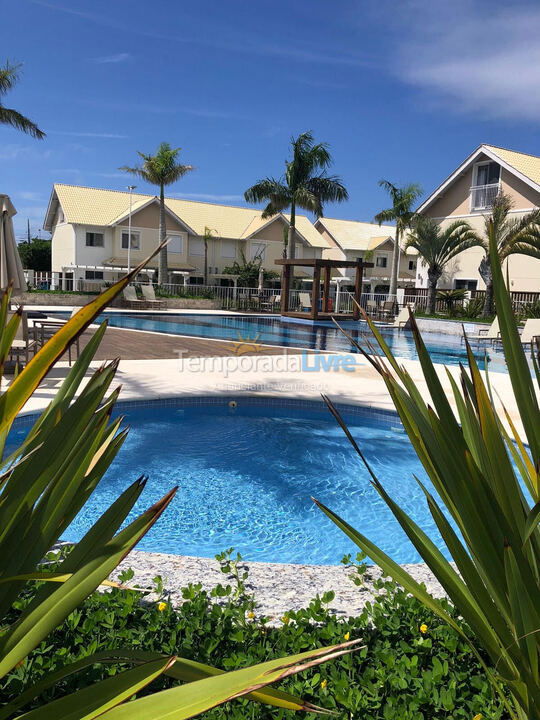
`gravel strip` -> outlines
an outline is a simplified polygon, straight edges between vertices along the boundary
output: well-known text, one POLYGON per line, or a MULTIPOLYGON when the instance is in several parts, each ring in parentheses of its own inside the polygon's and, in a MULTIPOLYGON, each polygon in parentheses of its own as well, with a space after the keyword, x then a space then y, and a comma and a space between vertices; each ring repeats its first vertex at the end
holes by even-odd
MULTIPOLYGON (((249 571, 246 588, 255 595, 258 613, 273 618, 281 617, 287 610, 298 610, 307 606, 311 599, 328 591, 335 591, 335 597, 328 607, 339 616, 357 615, 375 593, 372 582, 383 575, 377 566, 368 566, 365 585, 357 587, 349 577, 354 571, 343 566, 303 565, 251 562, 242 561, 241 565, 249 571)), ((163 579, 165 589, 174 605, 182 604, 181 589, 190 583, 200 583, 205 590, 209 590, 219 584, 233 584, 221 570, 218 562, 213 559, 137 551, 133 551, 119 567, 118 571, 129 568, 133 568, 135 575, 128 585, 136 584, 149 588, 155 575, 160 575, 163 579)), ((425 564, 403 565, 418 582, 423 582, 431 593, 439 597, 445 594, 425 564)))

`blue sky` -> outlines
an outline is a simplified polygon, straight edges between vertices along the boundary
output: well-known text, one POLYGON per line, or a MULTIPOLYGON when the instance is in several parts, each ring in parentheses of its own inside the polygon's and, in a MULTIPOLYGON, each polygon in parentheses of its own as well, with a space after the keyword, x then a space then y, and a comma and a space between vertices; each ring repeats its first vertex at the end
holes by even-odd
MULTIPOLYGON (((326 215, 369 221, 388 201, 376 182, 383 177, 395 183, 419 182, 428 193, 482 141, 540 155, 540 7, 537 2, 503 2, 499 0, 340 0, 331 4, 326 0, 226 0, 200 0, 190 3, 167 0, 23 0, 5 5, 3 17, 9 16, 9 33, 4 28, 1 61, 23 62, 23 74, 19 84, 3 101, 26 114, 48 133, 40 142, 0 125, 0 191, 10 194, 17 209, 16 231, 24 235, 27 217, 34 231, 40 229, 53 181, 124 190, 130 180, 117 167, 137 163, 136 151, 152 152, 162 140, 182 149, 181 159, 197 168, 172 188, 170 194, 191 199, 243 205, 243 190, 265 175, 280 176, 291 135, 310 129, 318 140, 329 143, 335 160, 332 172, 340 175, 350 192, 349 203, 326 207, 326 215)), ((139 191, 154 192, 136 180, 139 191)))

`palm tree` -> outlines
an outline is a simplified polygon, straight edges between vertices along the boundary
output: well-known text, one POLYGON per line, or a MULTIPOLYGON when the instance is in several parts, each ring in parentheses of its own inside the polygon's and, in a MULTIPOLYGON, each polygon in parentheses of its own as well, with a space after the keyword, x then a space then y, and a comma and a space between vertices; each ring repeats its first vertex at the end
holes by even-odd
POLYGON ((435 314, 437 284, 443 273, 446 264, 457 255, 463 251, 480 243, 476 234, 467 222, 459 220, 453 223, 443 230, 433 219, 420 216, 414 223, 404 248, 414 248, 427 264, 428 288, 427 308, 429 314, 435 314))
POLYGON ((244 194, 245 200, 250 203, 268 202, 262 213, 262 218, 269 218, 290 208, 290 220, 287 241, 287 257, 295 258, 295 219, 297 207, 310 211, 318 218, 323 217, 323 204, 327 202, 341 202, 348 199, 348 193, 338 176, 327 176, 326 171, 333 162, 326 143, 315 144, 312 132, 305 132, 291 140, 292 160, 286 161, 285 174, 278 180, 268 177, 251 186, 244 194))
POLYGON ((21 65, 11 65, 8 61, 4 67, 0 69, 0 123, 9 125, 37 139, 43 139, 46 135, 37 125, 16 110, 7 108, 2 104, 1 99, 8 91, 12 89, 19 79, 21 65))
POLYGON ((415 218, 417 213, 412 209, 423 192, 420 186, 416 184, 410 184, 402 188, 397 187, 387 180, 381 179, 378 184, 388 192, 392 201, 392 207, 381 211, 374 218, 379 225, 388 222, 396 222, 394 249, 393 253, 389 292, 390 297, 396 297, 400 250, 400 241, 415 218))
POLYGON ((217 236, 217 230, 213 230, 205 225, 203 237, 204 245, 204 285, 207 286, 208 284, 208 242, 214 237, 213 233, 215 232, 217 236))
POLYGON ((483 237, 479 236, 479 244, 483 247, 485 254, 479 266, 478 270, 486 286, 485 298, 483 312, 484 318, 494 315, 494 294, 491 261, 489 251, 490 240, 494 238, 498 251, 500 264, 512 254, 523 254, 540 259, 540 209, 536 209, 517 219, 509 219, 508 216, 513 206, 513 202, 509 196, 500 192, 495 199, 489 216, 485 216, 485 233, 483 237))
MULTIPOLYGON (((160 243, 164 241, 167 235, 166 226, 165 201, 164 187, 172 184, 194 169, 193 165, 183 165, 177 162, 177 158, 182 148, 173 149, 168 143, 163 142, 159 146, 155 155, 149 155, 138 152, 143 161, 142 165, 134 167, 124 166, 119 169, 137 176, 150 184, 159 186, 160 192, 160 204, 159 235, 160 243)), ((168 282, 168 266, 167 249, 165 245, 160 252, 158 270, 158 283, 163 284, 168 282)))

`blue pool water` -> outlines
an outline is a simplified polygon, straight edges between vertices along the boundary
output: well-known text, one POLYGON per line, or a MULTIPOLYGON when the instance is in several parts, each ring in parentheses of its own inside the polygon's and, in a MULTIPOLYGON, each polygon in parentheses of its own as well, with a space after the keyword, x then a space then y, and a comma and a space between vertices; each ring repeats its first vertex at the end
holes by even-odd
MULTIPOLYGON (((269 317, 198 314, 162 314, 106 313, 102 317, 106 317, 111 326, 174 334, 236 341, 240 340, 287 347, 313 349, 323 351, 337 351, 356 352, 355 348, 332 322, 320 322, 315 325, 284 321, 277 317, 269 317)), ((427 347, 434 362, 453 365, 466 361, 465 348, 458 337, 430 332, 423 335, 427 347)), ((396 356, 407 359, 417 359, 412 333, 406 330, 384 329, 382 334, 396 356)), ((489 346, 475 349, 480 367, 484 366, 484 354, 487 349, 490 370, 505 372, 506 368, 502 353, 489 346)), ((344 321, 342 325, 361 345, 364 337, 372 337, 366 322, 360 321, 344 321)))
MULTIPOLYGON (((209 557, 232 546, 247 559, 271 562, 337 564, 344 554, 358 550, 309 499, 311 495, 325 503, 401 563, 419 562, 419 557, 368 480, 368 474, 330 413, 321 403, 300 404, 288 400, 285 406, 261 399, 239 398, 233 410, 225 399, 140 407, 121 407, 131 428, 126 443, 87 505, 65 534, 65 539, 76 541, 135 478, 144 473, 151 478, 135 510, 142 511, 177 484, 180 491, 160 520, 137 547, 149 551, 209 557)), ((427 478, 396 416, 357 410, 344 413, 351 431, 391 496, 428 532, 442 550, 442 543, 427 510, 423 495, 412 475, 427 478)), ((13 446, 27 432, 28 425, 14 428, 9 442, 13 446)))

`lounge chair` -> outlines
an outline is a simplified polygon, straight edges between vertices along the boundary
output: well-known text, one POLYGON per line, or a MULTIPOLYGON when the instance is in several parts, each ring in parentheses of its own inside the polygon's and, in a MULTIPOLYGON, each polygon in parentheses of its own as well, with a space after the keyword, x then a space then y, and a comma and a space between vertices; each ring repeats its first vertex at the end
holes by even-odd
POLYGON ((35 354, 37 347, 37 342, 35 338, 30 335, 28 324, 28 320, 26 312, 22 312, 20 322, 15 337, 12 342, 9 354, 10 357, 23 355, 25 359, 25 364, 29 363, 30 353, 35 354))
POLYGON ((377 318, 379 314, 379 310, 378 303, 376 300, 367 300, 366 307, 366 311, 368 315, 368 316, 372 317, 377 318))
POLYGON ((260 305, 261 309, 266 310, 272 312, 277 309, 280 305, 281 301, 281 295, 274 294, 269 298, 261 302, 260 305))
POLYGON ((383 319, 395 315, 395 308, 396 304, 394 300, 388 300, 384 302, 382 307, 380 311, 380 315, 383 319))
POLYGON ((466 338, 471 343, 475 342, 479 343, 487 341, 492 343, 500 339, 499 321, 497 316, 495 318, 489 327, 481 328, 478 333, 462 335, 461 341, 463 342, 466 338))
POLYGON ((155 307, 159 309, 163 309, 167 307, 166 301, 164 299, 160 299, 156 298, 154 287, 152 284, 142 284, 141 288, 144 299, 148 303, 150 307, 155 307))
POLYGON ((302 310, 306 309, 311 311, 312 307, 311 298, 309 293, 303 292, 299 292, 298 296, 299 298, 300 305, 302 310))
POLYGON ((530 319, 532 318, 526 320, 524 327, 520 336, 521 342, 524 344, 530 344, 534 342, 537 338, 540 338, 540 319, 530 319))
POLYGON ((124 299, 128 307, 137 308, 145 308, 149 306, 146 300, 142 300, 137 297, 136 290, 133 285, 129 285, 124 288, 123 293, 124 299))
POLYGON ((409 306, 405 306, 400 310, 398 314, 391 323, 383 323, 385 324, 377 323, 378 327, 404 329, 410 321, 410 315, 409 306))

